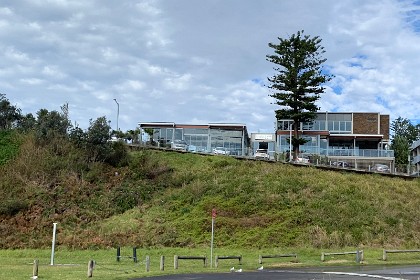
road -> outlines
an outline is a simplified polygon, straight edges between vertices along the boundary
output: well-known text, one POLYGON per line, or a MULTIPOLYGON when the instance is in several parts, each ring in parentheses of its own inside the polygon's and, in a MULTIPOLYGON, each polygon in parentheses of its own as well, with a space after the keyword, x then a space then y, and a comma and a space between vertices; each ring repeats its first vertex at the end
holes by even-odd
POLYGON ((265 269, 261 271, 216 273, 212 274, 184 274, 152 277, 142 278, 149 280, 279 280, 283 279, 294 280, 330 280, 337 279, 360 280, 376 279, 393 280, 420 280, 420 265, 418 266, 377 266, 355 267, 301 268, 303 269, 265 269))

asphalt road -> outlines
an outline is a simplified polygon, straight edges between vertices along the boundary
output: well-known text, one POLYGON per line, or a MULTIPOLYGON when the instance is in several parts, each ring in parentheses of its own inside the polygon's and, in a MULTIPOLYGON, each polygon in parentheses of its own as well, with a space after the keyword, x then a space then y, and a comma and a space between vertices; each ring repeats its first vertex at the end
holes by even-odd
POLYGON ((393 266, 389 267, 381 266, 359 267, 311 268, 294 269, 280 270, 282 269, 274 270, 267 269, 262 271, 240 272, 233 272, 206 274, 185 274, 162 276, 142 278, 149 280, 277 280, 281 279, 296 280, 330 280, 337 279, 360 280, 376 279, 395 280, 420 280, 420 265, 418 266, 393 266))

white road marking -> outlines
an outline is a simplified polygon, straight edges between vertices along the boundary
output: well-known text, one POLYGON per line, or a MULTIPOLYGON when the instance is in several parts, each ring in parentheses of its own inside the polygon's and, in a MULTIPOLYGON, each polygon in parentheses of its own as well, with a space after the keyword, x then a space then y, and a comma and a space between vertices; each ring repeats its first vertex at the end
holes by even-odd
POLYGON ((323 272, 326 274, 346 275, 353 276, 365 277, 381 279, 390 280, 406 280, 403 278, 388 277, 376 275, 364 274, 354 273, 336 272, 323 272))

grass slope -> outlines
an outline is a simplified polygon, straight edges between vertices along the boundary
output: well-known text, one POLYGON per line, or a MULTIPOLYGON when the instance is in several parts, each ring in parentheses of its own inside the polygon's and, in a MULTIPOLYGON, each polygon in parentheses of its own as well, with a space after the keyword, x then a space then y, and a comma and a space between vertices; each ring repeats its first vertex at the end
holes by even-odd
POLYGON ((406 181, 402 179, 319 170, 309 167, 297 167, 281 164, 258 161, 242 161, 222 156, 203 156, 190 153, 182 153, 148 150, 133 152, 129 167, 114 168, 98 163, 83 166, 78 151, 69 146, 38 148, 33 140, 29 139, 20 146, 19 156, 0 169, 3 178, 0 182, 0 194, 4 199, 0 211, 0 248, 44 248, 50 246, 52 222, 58 222, 58 244, 70 248, 102 248, 118 246, 163 247, 207 247, 211 229, 211 209, 217 209, 215 246, 229 248, 264 248, 297 247, 327 248, 359 246, 364 247, 416 247, 420 245, 419 223, 420 180, 406 181))
POLYGON ((216 207, 218 214, 216 221, 218 246, 245 247, 278 247, 305 246, 321 248, 352 246, 412 246, 419 247, 419 223, 417 219, 419 212, 419 181, 405 181, 401 179, 387 178, 377 175, 363 175, 340 172, 322 171, 308 167, 303 168, 257 161, 240 161, 227 157, 209 157, 186 154, 156 152, 156 156, 174 169, 172 179, 178 187, 166 189, 153 199, 147 207, 133 210, 100 224, 99 229, 119 228, 119 221, 131 220, 132 232, 142 232, 140 240, 131 240, 133 244, 174 246, 186 246, 206 244, 211 228, 210 210, 216 207))

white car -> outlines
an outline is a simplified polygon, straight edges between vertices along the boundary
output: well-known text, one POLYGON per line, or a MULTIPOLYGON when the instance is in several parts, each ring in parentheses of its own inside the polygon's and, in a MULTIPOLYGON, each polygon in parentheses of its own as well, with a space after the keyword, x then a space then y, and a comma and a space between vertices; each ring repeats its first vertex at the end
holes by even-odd
POLYGON ((213 154, 224 155, 230 155, 230 151, 223 147, 217 147, 213 149, 213 154))
POLYGON ((188 149, 188 144, 183 140, 175 140, 175 141, 171 143, 171 148, 177 150, 187 151, 188 149))
POLYGON ((269 155, 267 149, 257 149, 254 155, 255 158, 258 159, 262 159, 269 160, 269 155))
POLYGON ((300 163, 306 163, 304 164, 310 163, 310 162, 309 158, 305 157, 298 157, 295 162, 300 163))

